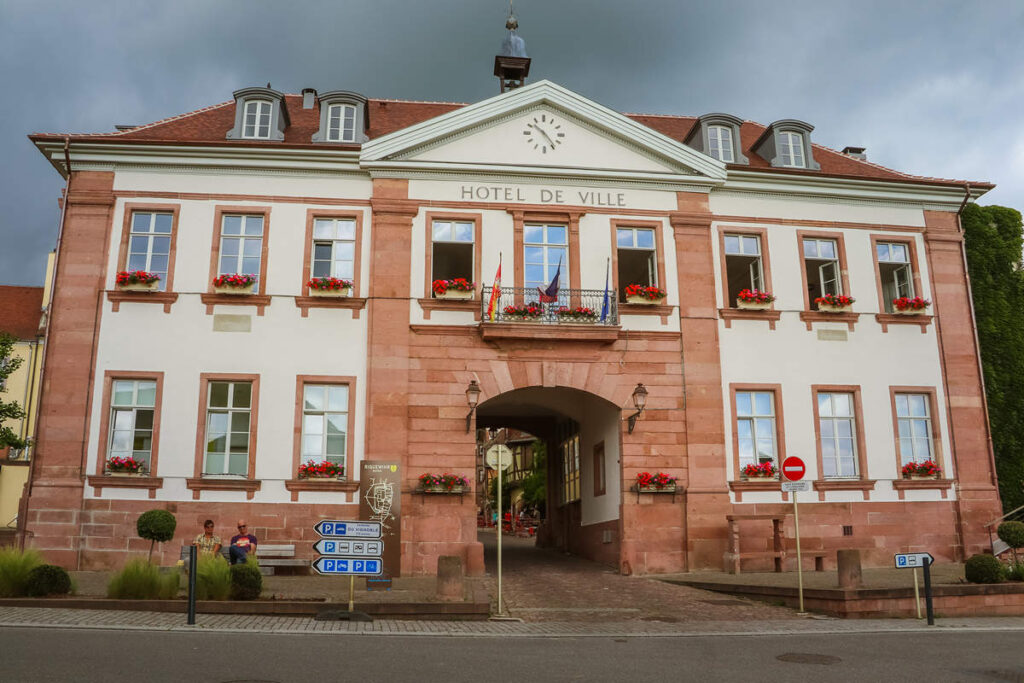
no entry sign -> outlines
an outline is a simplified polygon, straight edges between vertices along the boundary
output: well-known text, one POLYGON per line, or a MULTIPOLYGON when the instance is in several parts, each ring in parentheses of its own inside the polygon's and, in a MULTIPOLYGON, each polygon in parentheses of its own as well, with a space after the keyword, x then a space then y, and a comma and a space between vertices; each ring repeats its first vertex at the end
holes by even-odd
POLYGON ((792 456, 785 459, 782 465, 782 473, 785 478, 791 481, 799 481, 804 477, 806 470, 803 460, 794 456, 792 456))

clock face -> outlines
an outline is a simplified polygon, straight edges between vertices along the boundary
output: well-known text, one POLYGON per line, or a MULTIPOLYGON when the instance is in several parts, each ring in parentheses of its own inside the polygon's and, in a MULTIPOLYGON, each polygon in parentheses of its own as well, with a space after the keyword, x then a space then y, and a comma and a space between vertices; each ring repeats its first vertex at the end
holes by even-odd
POLYGON ((565 134, 561 129, 561 125, 552 117, 545 113, 541 113, 527 122, 523 131, 523 135, 527 143, 535 149, 539 149, 544 154, 553 150, 564 141, 565 134))

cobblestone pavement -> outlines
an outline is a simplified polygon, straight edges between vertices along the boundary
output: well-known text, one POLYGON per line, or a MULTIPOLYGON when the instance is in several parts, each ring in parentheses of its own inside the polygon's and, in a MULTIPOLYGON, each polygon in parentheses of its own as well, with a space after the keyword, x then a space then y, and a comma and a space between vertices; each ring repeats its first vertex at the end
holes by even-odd
MULTIPOLYGON (((596 621, 643 622, 671 624, 700 621, 785 621, 798 619, 793 610, 747 599, 722 595, 685 586, 667 584, 652 578, 622 576, 609 567, 551 550, 535 548, 533 539, 517 538, 505 535, 503 539, 503 601, 509 615, 531 622, 592 622, 596 621)), ((478 535, 484 544, 489 593, 492 597, 492 611, 496 612, 496 536, 492 530, 485 530, 478 535)))
POLYGON ((940 619, 935 627, 928 627, 921 621, 905 619, 867 620, 843 620, 823 618, 802 618, 778 620, 716 621, 709 620, 674 623, 634 621, 544 622, 539 623, 479 621, 474 622, 377 620, 373 622, 338 622, 316 621, 312 618, 238 615, 198 615, 196 626, 187 626, 185 614, 106 610, 83 610, 51 608, 0 607, 0 629, 11 627, 75 628, 116 630, 199 631, 273 633, 318 633, 490 637, 597 637, 620 636, 674 637, 716 634, 742 635, 907 632, 976 631, 1024 631, 1024 618, 984 618, 940 619))

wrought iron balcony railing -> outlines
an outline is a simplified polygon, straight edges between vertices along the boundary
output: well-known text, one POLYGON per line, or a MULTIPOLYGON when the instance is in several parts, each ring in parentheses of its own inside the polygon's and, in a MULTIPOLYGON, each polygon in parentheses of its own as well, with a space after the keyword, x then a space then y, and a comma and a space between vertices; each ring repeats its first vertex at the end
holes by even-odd
POLYGON ((501 287, 495 307, 495 314, 493 320, 487 316, 493 286, 484 286, 482 290, 482 320, 486 323, 490 322, 546 324, 564 324, 602 326, 618 326, 618 304, 616 291, 609 291, 607 312, 602 316, 605 290, 585 289, 561 289, 556 302, 542 303, 540 292, 535 288, 501 287))

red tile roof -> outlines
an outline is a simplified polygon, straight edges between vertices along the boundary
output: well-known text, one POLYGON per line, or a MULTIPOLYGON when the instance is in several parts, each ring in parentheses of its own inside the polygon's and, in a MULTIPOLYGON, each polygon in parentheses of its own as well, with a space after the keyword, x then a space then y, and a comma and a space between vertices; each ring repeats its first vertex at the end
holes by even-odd
POLYGON ((0 286, 0 332, 6 332, 22 340, 32 340, 36 338, 42 314, 43 287, 0 286))
MULTIPOLYGON (((292 147, 359 149, 359 144, 336 144, 312 143, 311 138, 319 126, 319 105, 303 110, 301 95, 285 95, 285 102, 290 120, 283 142, 248 140, 226 140, 227 133, 234 125, 235 108, 233 100, 123 131, 108 133, 69 134, 72 142, 110 140, 158 144, 188 144, 242 146, 265 146, 269 144, 292 147)), ((847 156, 837 151, 815 144, 814 157, 821 167, 820 171, 774 168, 764 159, 749 149, 767 127, 747 120, 741 127, 740 136, 744 153, 749 160, 749 165, 730 165, 737 169, 749 169, 790 174, 804 174, 962 186, 968 181, 921 177, 903 173, 847 156)), ((461 103, 431 102, 369 99, 367 104, 368 138, 373 139, 466 106, 461 103)), ((698 120, 694 117, 663 115, 625 114, 630 118, 682 143, 698 120)), ((29 136, 32 140, 63 139, 66 134, 40 133, 29 136)), ((989 183, 971 182, 975 187, 992 187, 989 183)))

